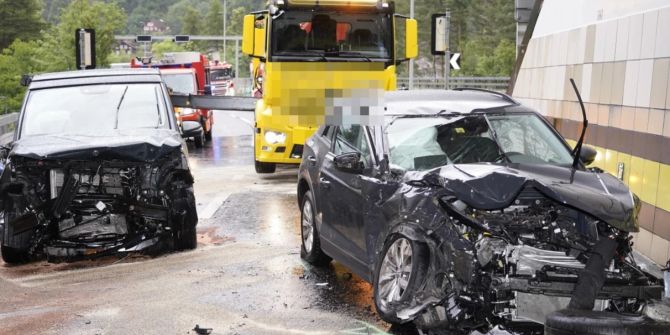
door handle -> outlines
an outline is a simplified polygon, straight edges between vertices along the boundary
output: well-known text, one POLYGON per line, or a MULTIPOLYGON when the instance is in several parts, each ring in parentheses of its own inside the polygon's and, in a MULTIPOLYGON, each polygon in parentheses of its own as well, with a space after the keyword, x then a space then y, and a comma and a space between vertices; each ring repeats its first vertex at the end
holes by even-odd
POLYGON ((316 166, 317 160, 315 156, 310 155, 310 156, 307 157, 307 159, 309 162, 311 166, 316 166))
POLYGON ((319 180, 319 182, 323 189, 329 189, 330 187, 331 182, 326 179, 322 177, 319 180))

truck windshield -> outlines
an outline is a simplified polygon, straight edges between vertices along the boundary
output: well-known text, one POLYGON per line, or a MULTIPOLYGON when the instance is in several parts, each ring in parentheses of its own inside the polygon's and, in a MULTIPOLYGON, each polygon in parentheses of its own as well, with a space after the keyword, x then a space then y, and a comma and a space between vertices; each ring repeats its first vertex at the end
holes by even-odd
POLYGON ((188 94, 196 94, 196 85, 195 81, 194 74, 190 73, 174 73, 176 74, 163 73, 162 76, 167 86, 172 89, 175 93, 188 94))
POLYGON ((232 77, 232 69, 228 68, 225 68, 221 69, 211 69, 210 72, 210 79, 213 81, 217 81, 230 80, 232 77))
POLYGON ((350 61, 388 61, 392 56, 393 39, 392 20, 389 14, 328 12, 293 12, 287 11, 272 21, 272 57, 285 61, 312 61, 325 58, 329 61, 345 60, 350 61))
POLYGON ((84 86, 62 87, 37 90, 30 93, 23 116, 20 132, 21 137, 58 134, 73 135, 97 134, 116 129, 124 130, 142 128, 163 128, 167 127, 168 118, 164 102, 158 97, 162 97, 160 85, 156 84, 109 84, 84 86))

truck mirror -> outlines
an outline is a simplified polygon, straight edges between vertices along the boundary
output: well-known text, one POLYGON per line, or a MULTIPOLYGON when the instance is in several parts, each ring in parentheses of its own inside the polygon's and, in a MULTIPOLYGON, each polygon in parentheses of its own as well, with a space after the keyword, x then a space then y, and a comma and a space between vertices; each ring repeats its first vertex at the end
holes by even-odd
POLYGON ((406 52, 405 59, 411 59, 418 57, 418 27, 416 19, 406 19, 406 46, 405 52, 406 52))
POLYGON ((265 39, 266 35, 265 22, 266 18, 262 14, 261 16, 251 15, 245 15, 244 20, 242 50, 244 54, 257 58, 265 58, 265 39))
POLYGON ((252 56, 254 55, 254 50, 255 28, 255 15, 244 15, 243 33, 242 48, 242 52, 247 55, 252 56))

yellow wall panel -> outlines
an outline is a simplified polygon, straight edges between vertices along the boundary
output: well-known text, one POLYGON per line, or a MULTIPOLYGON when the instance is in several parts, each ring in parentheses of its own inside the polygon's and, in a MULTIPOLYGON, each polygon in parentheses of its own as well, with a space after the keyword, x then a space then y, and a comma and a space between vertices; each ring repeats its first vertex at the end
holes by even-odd
POLYGON ((661 165, 660 168, 657 196, 656 206, 664 209, 670 211, 670 165, 661 165))
POLYGON ((643 179, 642 190, 640 194, 641 199, 650 204, 654 206, 656 205, 658 187, 659 175, 659 163, 653 161, 645 160, 644 167, 644 174, 643 179))
POLYGON ((631 158, 630 169, 629 167, 630 173, 628 180, 628 184, 631 191, 642 198, 641 193, 644 174, 644 159, 634 156, 631 158))

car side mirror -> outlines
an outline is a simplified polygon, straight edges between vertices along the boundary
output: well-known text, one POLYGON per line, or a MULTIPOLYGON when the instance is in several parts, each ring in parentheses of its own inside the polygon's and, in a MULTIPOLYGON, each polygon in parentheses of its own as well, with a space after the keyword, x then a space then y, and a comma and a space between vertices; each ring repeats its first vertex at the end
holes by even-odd
POLYGON ((597 152, 593 147, 584 145, 583 147, 582 145, 580 156, 580 160, 587 166, 591 164, 595 161, 597 154, 597 152))
POLYGON ((343 172, 351 173, 356 174, 362 174, 364 169, 364 164, 361 159, 362 157, 359 152, 352 152, 339 155, 334 158, 334 167, 343 172))
POLYGON ((195 137, 199 136, 202 132, 203 130, 202 126, 199 122, 193 121, 183 121, 182 124, 182 137, 185 138, 195 137))

